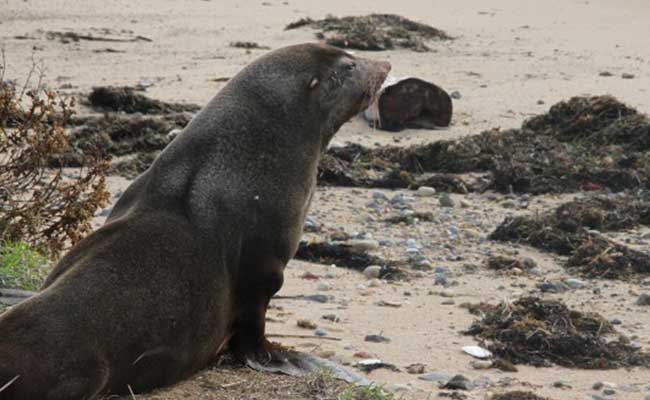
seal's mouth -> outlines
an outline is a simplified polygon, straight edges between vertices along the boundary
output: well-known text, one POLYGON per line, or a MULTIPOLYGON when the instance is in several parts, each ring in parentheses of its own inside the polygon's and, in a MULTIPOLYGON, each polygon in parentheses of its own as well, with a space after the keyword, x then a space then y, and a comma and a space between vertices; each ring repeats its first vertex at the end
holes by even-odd
POLYGON ((360 109, 363 110, 365 109, 375 102, 379 92, 391 69, 391 65, 387 62, 383 61, 366 61, 368 72, 366 80, 364 95, 362 100, 360 109))

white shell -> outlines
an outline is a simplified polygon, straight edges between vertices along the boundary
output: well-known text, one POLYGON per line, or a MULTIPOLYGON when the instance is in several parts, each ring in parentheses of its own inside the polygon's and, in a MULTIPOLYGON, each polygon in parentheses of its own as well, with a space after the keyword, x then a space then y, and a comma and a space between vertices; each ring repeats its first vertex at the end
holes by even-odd
POLYGON ((480 359, 484 359, 488 358, 492 356, 492 353, 488 350, 478 346, 466 346, 462 348, 464 352, 476 358, 480 359))

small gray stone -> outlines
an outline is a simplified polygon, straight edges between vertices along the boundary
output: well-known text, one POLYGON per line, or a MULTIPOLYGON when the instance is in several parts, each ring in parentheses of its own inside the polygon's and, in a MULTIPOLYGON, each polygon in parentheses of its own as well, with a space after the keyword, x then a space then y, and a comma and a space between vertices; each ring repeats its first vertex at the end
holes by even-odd
POLYGON ((579 289, 583 288, 587 286, 587 283, 578 279, 574 278, 569 278, 564 281, 566 285, 573 289, 579 289))
POLYGON ((374 250, 379 248, 379 243, 377 240, 369 239, 361 239, 357 240, 352 240, 345 243, 354 250, 359 251, 365 251, 374 250))
POLYGON ((382 268, 381 266, 373 265, 366 267, 363 272, 364 276, 368 279, 376 279, 380 277, 382 268))
POLYGON ((305 296, 305 299, 308 300, 320 303, 326 303, 329 301, 330 297, 330 296, 325 295, 321 294, 314 294, 316 295, 311 295, 305 296))
POLYGON ((387 201, 389 200, 387 196, 382 192, 378 191, 373 191, 372 194, 372 198, 375 200, 383 201, 387 201))
POLYGON ((424 186, 420 186, 417 190, 416 194, 421 197, 430 197, 435 195, 436 194, 436 190, 432 187, 424 186))
POLYGON ((450 208, 454 207, 455 204, 452 198, 446 193, 444 193, 440 195, 439 199, 439 203, 441 207, 450 208))
POLYGON ((450 97, 453 99, 457 99, 455 100, 461 99, 462 96, 460 92, 456 90, 450 93, 450 97))
POLYGON ((390 339, 381 335, 367 335, 364 340, 367 342, 378 343, 390 343, 391 341, 390 339))
POLYGON ((328 335, 327 331, 321 328, 317 328, 314 333, 315 335, 320 337, 324 337, 328 335))
POLYGON ((635 77, 635 75, 630 73, 624 73, 621 75, 622 79, 634 79, 635 77))
POLYGON ((442 388, 452 390, 471 390, 473 386, 471 381, 464 376, 460 374, 456 375, 450 380, 442 386, 442 388))
POLYGON ((333 322, 339 322, 339 318, 334 314, 326 314, 321 317, 322 319, 327 320, 333 322))
POLYGON ((650 306, 650 294, 647 294, 645 293, 640 295, 636 302, 636 305, 645 306, 650 306))
POLYGON ((452 379, 453 375, 445 372, 440 372, 436 371, 436 372, 427 373, 427 374, 419 376, 418 379, 431 382, 445 383, 452 379))

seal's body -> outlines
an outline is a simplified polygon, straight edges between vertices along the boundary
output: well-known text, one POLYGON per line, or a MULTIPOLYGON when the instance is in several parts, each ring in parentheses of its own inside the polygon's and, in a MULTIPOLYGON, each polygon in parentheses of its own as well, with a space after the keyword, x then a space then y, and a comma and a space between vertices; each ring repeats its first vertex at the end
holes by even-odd
POLYGON ((0 389, 0 400, 62 399, 91 399, 100 394, 138 392, 176 382, 201 368, 228 343, 236 353, 248 358, 267 353, 268 345, 264 337, 265 312, 270 298, 282 286, 284 265, 294 256, 315 184, 318 158, 341 125, 366 106, 388 73, 389 64, 359 59, 330 46, 307 44, 284 48, 263 56, 236 75, 126 191, 115 207, 106 224, 72 249, 53 270, 40 293, 0 316, 0 389))

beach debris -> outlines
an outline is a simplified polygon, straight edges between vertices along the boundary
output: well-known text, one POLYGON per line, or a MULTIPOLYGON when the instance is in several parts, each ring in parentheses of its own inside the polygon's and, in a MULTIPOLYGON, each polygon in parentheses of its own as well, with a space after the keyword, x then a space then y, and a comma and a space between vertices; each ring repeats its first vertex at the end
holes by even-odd
POLYGON ((88 101, 90 106, 101 111, 107 111, 131 113, 154 114, 165 114, 187 112, 195 112, 199 111, 201 107, 195 104, 191 104, 169 103, 149 98, 141 94, 136 92, 136 88, 127 86, 102 86, 98 87, 94 87, 88 97, 88 101))
POLYGON ((285 30, 307 27, 318 30, 316 36, 328 44, 343 48, 374 51, 390 50, 398 47, 410 49, 417 52, 431 51, 427 44, 433 41, 451 40, 453 38, 443 31, 425 24, 419 23, 395 14, 371 14, 364 16, 348 16, 339 18, 334 16, 329 16, 321 20, 314 20, 310 18, 303 18, 287 25, 285 30))
POLYGON ((492 357, 492 353, 488 350, 482 347, 478 346, 464 346, 462 349, 465 353, 479 359, 486 359, 492 357))
POLYGON ((633 346, 620 337, 616 339, 617 332, 605 318, 595 313, 584 313, 570 309, 559 300, 545 300, 535 297, 524 297, 512 303, 503 302, 497 305, 483 304, 467 306, 473 313, 482 316, 465 333, 476 337, 485 342, 489 350, 497 356, 515 364, 527 364, 535 366, 548 366, 555 364, 570 368, 599 369, 639 366, 650 367, 650 353, 633 346))

